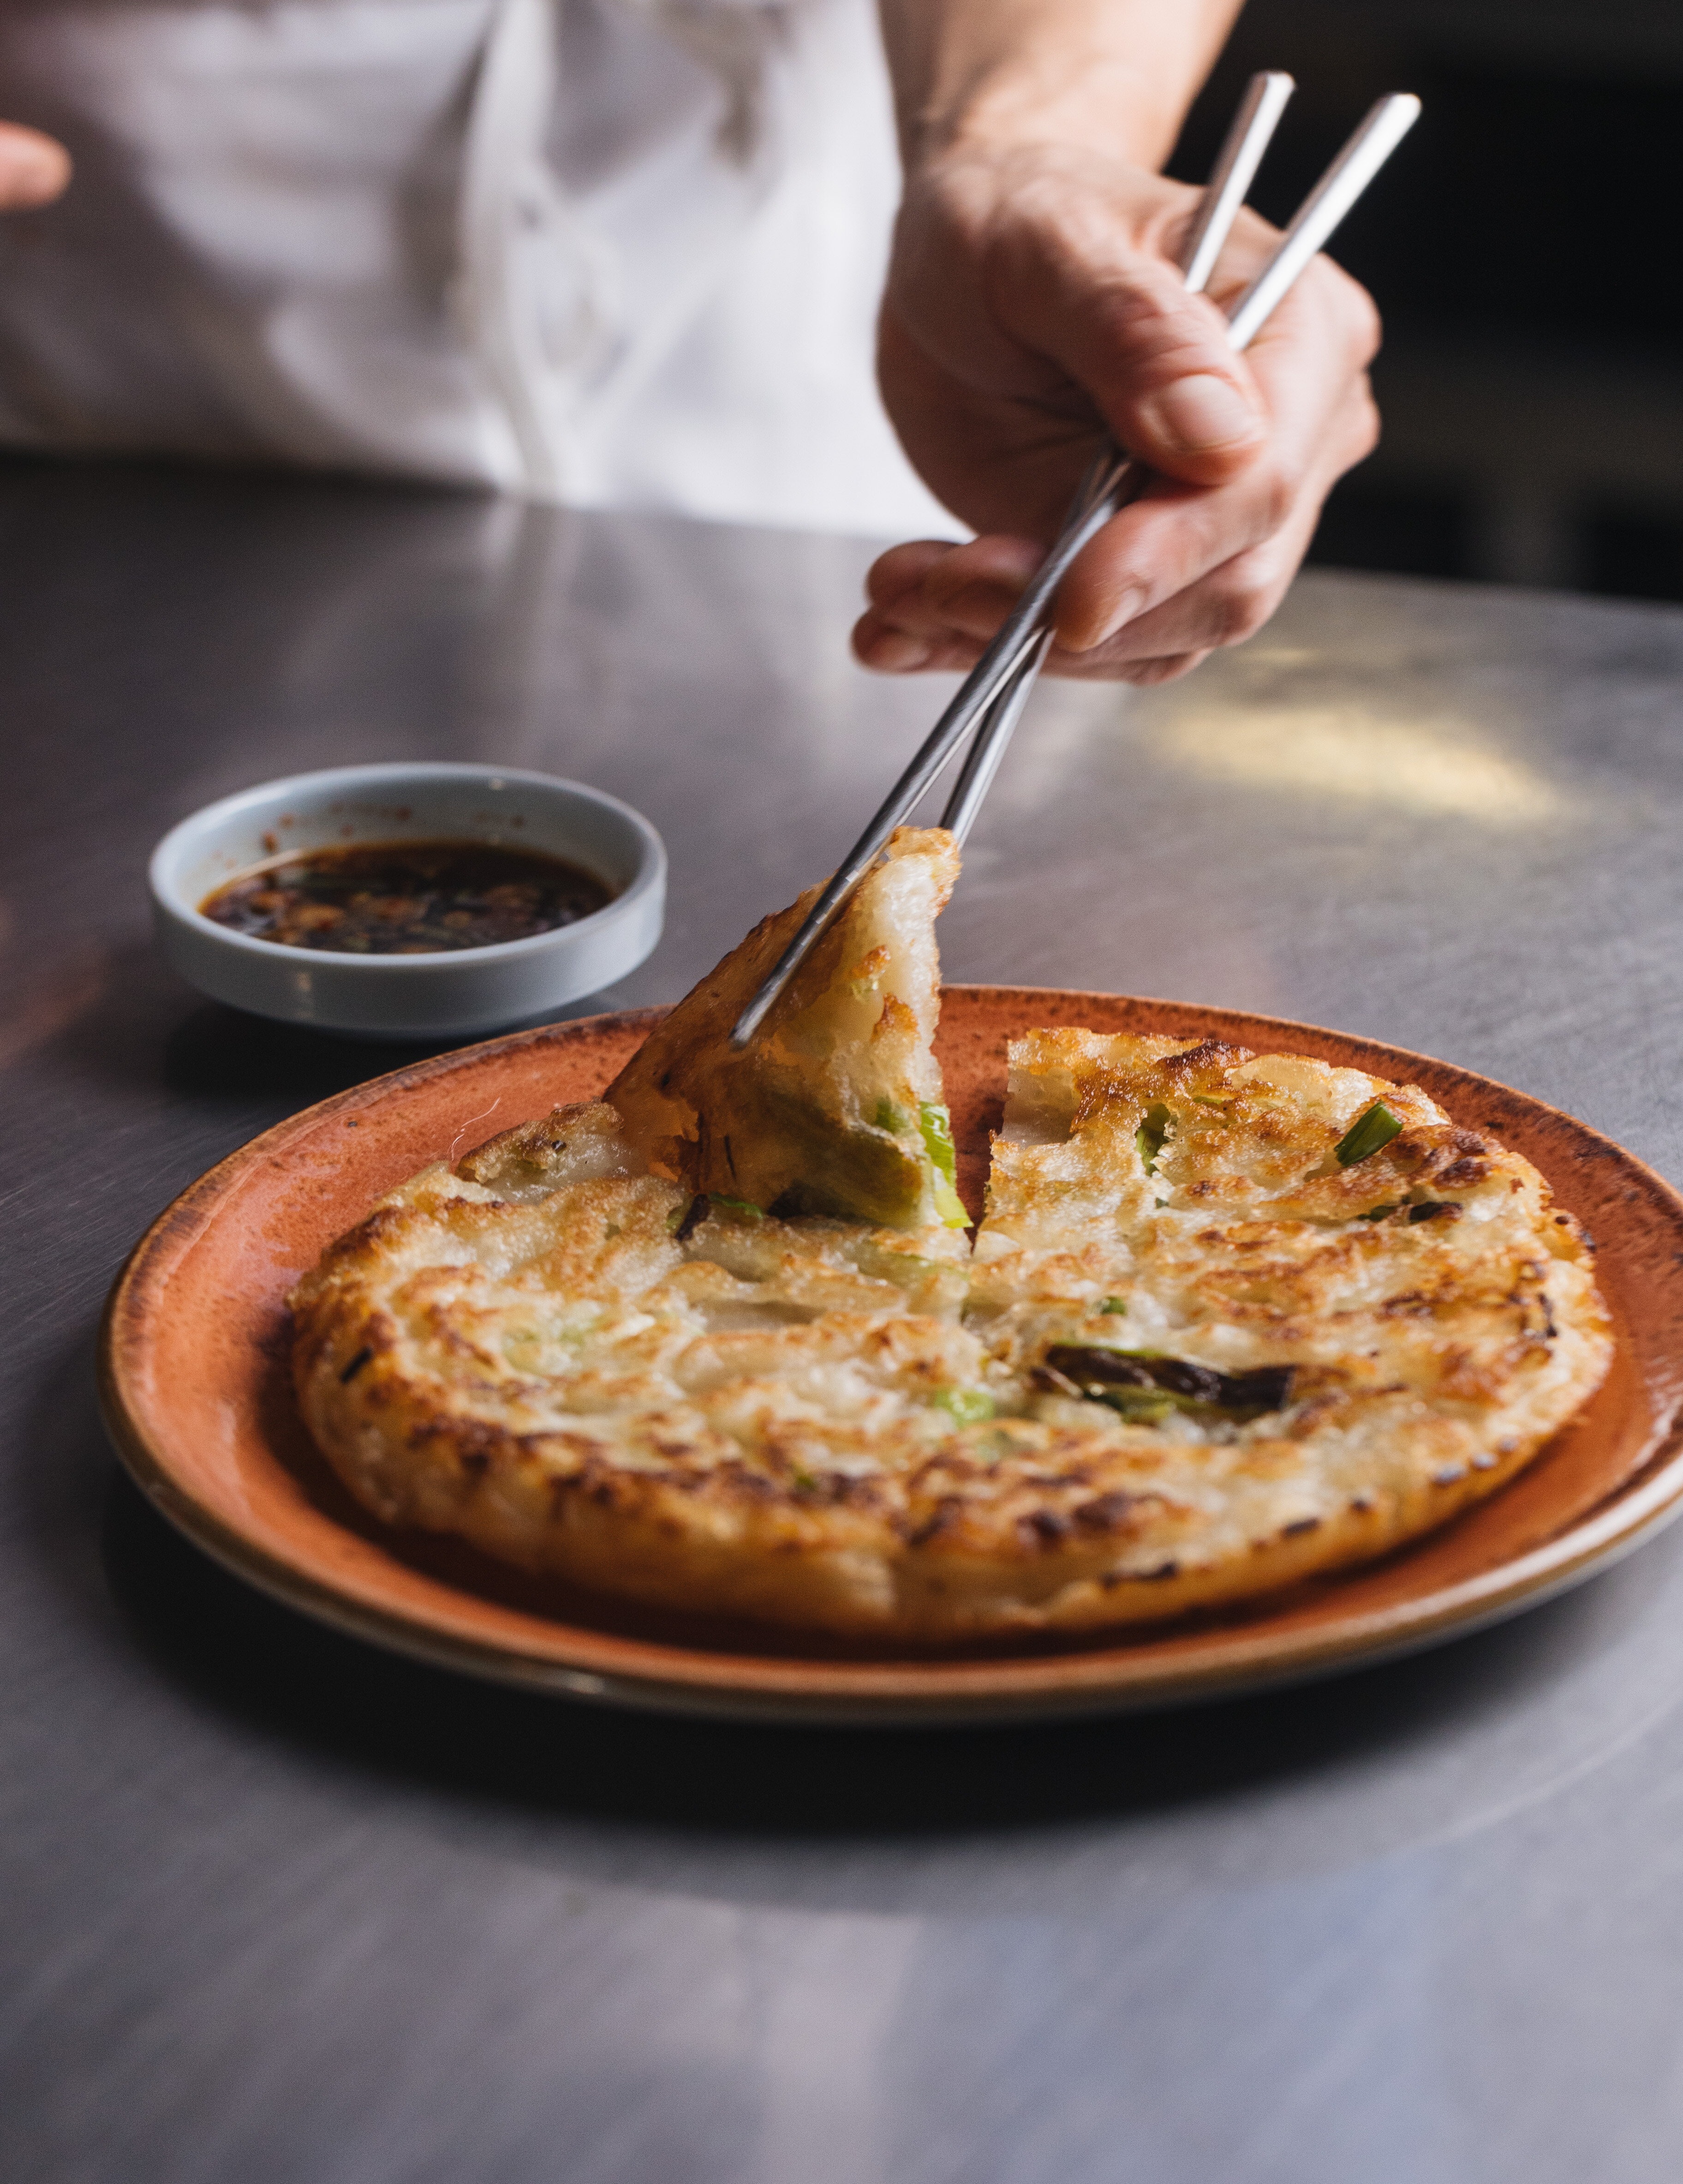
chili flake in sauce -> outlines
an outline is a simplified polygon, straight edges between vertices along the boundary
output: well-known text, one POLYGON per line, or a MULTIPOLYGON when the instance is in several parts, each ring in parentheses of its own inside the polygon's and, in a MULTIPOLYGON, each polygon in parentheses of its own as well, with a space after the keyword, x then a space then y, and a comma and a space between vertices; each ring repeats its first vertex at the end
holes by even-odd
POLYGON ((432 840, 329 848, 298 854, 228 882, 203 901, 202 914, 236 931, 286 945, 317 950, 381 955, 431 953, 488 946, 528 937, 568 924, 605 907, 611 893, 593 873, 549 854, 465 840, 432 840))

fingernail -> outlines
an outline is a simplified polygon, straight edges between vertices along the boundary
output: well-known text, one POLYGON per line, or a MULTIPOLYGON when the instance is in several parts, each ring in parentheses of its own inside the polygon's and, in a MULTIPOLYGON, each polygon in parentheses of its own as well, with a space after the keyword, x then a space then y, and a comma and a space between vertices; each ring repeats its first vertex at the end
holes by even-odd
POLYGON ((1162 442, 1183 453, 1205 453, 1244 443, 1260 436, 1262 421, 1239 390, 1226 381, 1212 375, 1194 374, 1173 382, 1146 405, 1147 420, 1162 442))
POLYGON ((925 666, 932 656, 931 648, 924 641, 903 632, 890 631, 878 638, 869 649, 869 666, 883 672, 900 673, 913 671, 925 666))

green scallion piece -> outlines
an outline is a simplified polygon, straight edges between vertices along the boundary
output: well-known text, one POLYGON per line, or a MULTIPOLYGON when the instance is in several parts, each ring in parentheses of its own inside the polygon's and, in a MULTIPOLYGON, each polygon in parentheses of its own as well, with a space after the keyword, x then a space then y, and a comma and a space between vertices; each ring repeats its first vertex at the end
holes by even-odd
POLYGON ((1154 1174, 1157 1159, 1162 1150, 1173 1118, 1168 1106, 1156 1101, 1149 1107, 1136 1132, 1136 1145, 1146 1174, 1154 1174))
POLYGON ((920 1129, 933 1171, 933 1193, 937 1210, 945 1226, 967 1227, 970 1216, 956 1190, 956 1150, 951 1134, 950 1112, 945 1104, 921 1101, 919 1110, 920 1129))
POLYGON ((934 1406, 943 1410, 960 1426, 987 1422, 995 1416, 995 1406, 994 1396, 983 1390, 958 1388, 950 1388, 939 1391, 932 1400, 934 1406))
POLYGON ((761 1208, 751 1202, 737 1200, 710 1193, 710 1198, 712 1207, 723 1210, 744 1221, 757 1222, 765 1217, 761 1208))
POLYGON ((944 1105, 922 1101, 919 1111, 920 1128, 928 1156, 935 1167, 950 1183, 956 1179, 956 1152, 951 1134, 950 1112, 944 1105))
POLYGON ((1125 1315, 1128 1309, 1126 1301, 1120 1297, 1112 1295, 1106 1297, 1100 1307, 1101 1313, 1106 1315, 1125 1315))
POLYGON ((1335 1156, 1340 1167, 1348 1167, 1367 1160, 1402 1133, 1403 1123, 1381 1102, 1377 1102, 1357 1118, 1335 1149, 1335 1156))

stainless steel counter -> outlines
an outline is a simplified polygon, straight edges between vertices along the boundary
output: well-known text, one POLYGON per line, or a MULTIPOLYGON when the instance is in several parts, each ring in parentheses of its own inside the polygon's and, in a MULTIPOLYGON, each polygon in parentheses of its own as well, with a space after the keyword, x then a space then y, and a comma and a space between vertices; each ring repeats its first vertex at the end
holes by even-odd
MULTIPOLYGON (((989 1734, 783 1734, 625 1718, 477 1687, 359 1648, 247 1593, 175 1538, 117 1476, 92 1405, 91 1335, 105 1286, 136 1233, 197 1172, 270 1121, 395 1057, 265 1027, 197 1001, 151 956, 141 881, 146 850, 176 816, 246 782, 343 759, 482 755, 583 777, 642 805, 673 852, 672 914, 658 955, 602 1006, 672 998, 762 913, 828 867, 932 715, 938 688, 872 681, 844 650, 864 547, 337 484, 18 465, 0 471, 0 681, 8 771, 0 891, 5 1424, 0 1449, 0 2176, 34 2184, 1664 2184, 1683 2153, 1683 1526, 1563 1602, 1418 1660, 1296 1693, 1141 1720, 989 1734)), ((1252 645, 1158 694, 1047 688, 997 787, 943 932, 950 978, 1116 988, 1302 1016, 1436 1052, 1563 1105, 1683 1178, 1683 613, 1319 575, 1252 645)))

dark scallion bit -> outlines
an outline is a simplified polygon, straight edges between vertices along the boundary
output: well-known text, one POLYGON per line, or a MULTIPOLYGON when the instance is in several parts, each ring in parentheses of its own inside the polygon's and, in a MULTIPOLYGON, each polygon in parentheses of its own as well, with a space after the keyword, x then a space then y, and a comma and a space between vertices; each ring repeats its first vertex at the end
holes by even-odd
POLYGON ((1225 1374, 1208 1367, 1143 1351, 1125 1351, 1097 1346, 1052 1345, 1041 1361, 1055 1384, 1134 1416, 1151 1409, 1162 1413, 1172 1407, 1246 1418, 1285 1407, 1290 1401, 1296 1368, 1289 1365, 1258 1368, 1239 1374, 1225 1374))

